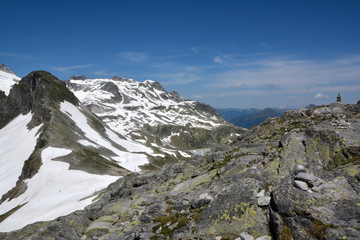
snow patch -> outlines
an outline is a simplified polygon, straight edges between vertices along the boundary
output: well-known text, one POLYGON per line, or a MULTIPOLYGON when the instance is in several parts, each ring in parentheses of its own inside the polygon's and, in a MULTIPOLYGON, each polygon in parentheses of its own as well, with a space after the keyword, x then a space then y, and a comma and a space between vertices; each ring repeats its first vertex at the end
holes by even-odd
POLYGON ((42 125, 37 126, 30 130, 28 130, 27 125, 32 119, 32 115, 33 114, 29 113, 25 115, 19 115, 4 127, 0 131, 0 177, 0 197, 16 186, 16 182, 21 174, 24 163, 30 156, 34 150, 36 145, 37 137, 37 133, 42 125))
POLYGON ((143 152, 151 154, 154 152, 145 146, 138 143, 127 140, 122 139, 112 131, 106 128, 106 134, 109 138, 109 140, 103 137, 88 124, 86 116, 75 106, 69 102, 65 101, 60 104, 60 110, 69 116, 82 131, 87 138, 93 142, 99 145, 112 151, 115 155, 113 158, 113 160, 117 161, 119 165, 131 171, 135 172, 139 172, 142 170, 138 167, 146 164, 149 162, 147 156, 143 154, 127 152, 114 147, 111 141, 121 146, 130 151, 139 152, 143 152))
POLYGON ((25 193, 14 199, 3 203, 0 207, 0 214, 4 214, 15 207, 24 204, 26 204, 6 219, 0 225, 0 232, 7 232, 19 229, 29 224, 39 221, 49 221, 61 216, 69 214, 74 211, 84 209, 87 205, 91 204, 95 196, 91 196, 96 192, 106 187, 111 183, 117 180, 119 177, 114 176, 90 174, 79 170, 69 170, 69 164, 64 162, 54 161, 52 159, 62 156, 68 155, 72 151, 67 149, 48 147, 42 151, 41 157, 43 163, 38 172, 34 177, 26 181, 28 188, 25 193))
POLYGON ((14 84, 19 82, 20 80, 20 78, 14 74, 2 71, 0 71, 0 90, 4 91, 6 96, 7 95, 8 95, 10 91, 10 90, 14 84))

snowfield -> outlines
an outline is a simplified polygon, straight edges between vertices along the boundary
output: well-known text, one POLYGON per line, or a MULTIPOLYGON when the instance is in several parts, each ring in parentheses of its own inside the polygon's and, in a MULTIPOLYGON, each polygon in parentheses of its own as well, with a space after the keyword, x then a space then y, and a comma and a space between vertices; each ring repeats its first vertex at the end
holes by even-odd
POLYGON ((25 193, 14 199, 7 201, 0 205, 0 215, 22 204, 23 206, 0 224, 0 232, 7 232, 22 228, 27 225, 35 222, 52 220, 60 216, 67 215, 74 211, 82 209, 89 205, 96 196, 93 196, 94 192, 98 191, 106 187, 111 183, 117 180, 120 177, 112 176, 91 174, 77 170, 69 170, 69 164, 64 162, 56 161, 51 159, 69 154, 71 150, 59 148, 49 147, 42 151, 41 157, 43 163, 38 173, 32 178, 26 181, 28 188, 25 193))
POLYGON ((36 127, 28 131, 27 124, 32 120, 32 114, 28 113, 27 115, 19 115, 4 127, 0 131, 0 178, 0 197, 16 186, 16 182, 21 174, 24 163, 29 157, 33 152, 36 145, 37 137, 39 136, 38 132, 42 125, 36 127))
POLYGON ((69 102, 65 101, 61 103, 60 108, 61 111, 69 116, 81 130, 88 139, 89 140, 80 140, 79 143, 88 146, 94 146, 98 145, 110 150, 115 154, 112 158, 114 160, 121 166, 131 171, 136 172, 142 171, 139 166, 147 164, 149 162, 147 156, 138 152, 142 152, 150 154, 153 154, 153 150, 141 144, 128 139, 122 139, 111 130, 106 128, 106 134, 109 139, 106 139, 102 136, 96 131, 88 124, 86 116, 78 108, 69 102), (121 146, 129 152, 124 151, 120 150, 112 145, 111 141, 121 146))
POLYGON ((14 74, 2 71, 0 71, 0 90, 4 91, 6 96, 7 95, 8 95, 12 86, 19 81, 20 81, 20 78, 14 74))

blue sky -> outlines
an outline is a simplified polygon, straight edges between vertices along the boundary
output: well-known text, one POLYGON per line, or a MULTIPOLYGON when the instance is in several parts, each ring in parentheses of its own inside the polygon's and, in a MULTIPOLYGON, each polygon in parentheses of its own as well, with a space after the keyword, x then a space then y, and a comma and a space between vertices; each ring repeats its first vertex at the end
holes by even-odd
POLYGON ((319 104, 326 104, 334 101, 338 92, 342 93, 343 101, 349 103, 356 103, 360 98, 360 1, 333 1, 329 0, 317 1, 270 1, 190 0, 106 1, 72 1, 64 0, 40 1, 0 0, 0 62, 5 64, 21 77, 34 70, 47 70, 64 81, 73 75, 84 75, 90 78, 107 78, 116 75, 141 81, 151 79, 159 82, 169 91, 175 90, 183 97, 203 102, 219 108, 232 107, 236 108, 259 107, 305 106, 310 103, 319 104))

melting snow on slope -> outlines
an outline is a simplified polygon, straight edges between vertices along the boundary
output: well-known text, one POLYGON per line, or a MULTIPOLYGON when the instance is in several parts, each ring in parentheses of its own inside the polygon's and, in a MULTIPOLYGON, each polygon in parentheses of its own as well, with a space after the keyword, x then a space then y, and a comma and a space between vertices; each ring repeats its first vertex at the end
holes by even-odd
POLYGON ((12 86, 20 80, 21 79, 14 74, 9 73, 2 71, 0 71, 0 90, 4 91, 6 95, 8 95, 12 86))
POLYGON ((29 224, 39 221, 45 221, 52 220, 60 216, 66 215, 74 211, 82 209, 91 203, 94 197, 90 197, 93 193, 106 187, 111 183, 117 180, 120 177, 112 176, 91 174, 78 170, 69 170, 69 163, 51 160, 57 157, 69 154, 71 151, 67 149, 48 147, 42 151, 41 155, 43 163, 38 173, 32 178, 26 181, 28 186, 26 192, 15 199, 3 203, 0 207, 0 215, 22 204, 26 204, 0 224, 0 232, 6 232, 19 229, 29 224))
MULTIPOLYGON (((112 145, 110 141, 109 141, 104 138, 88 124, 86 116, 74 105, 66 101, 61 103, 60 108, 61 111, 69 116, 83 132, 88 139, 95 143, 112 151, 116 156, 113 157, 114 160, 118 162, 119 165, 131 171, 141 171, 140 166, 148 163, 148 159, 146 155, 137 153, 126 152, 118 149, 112 145)), ((109 129, 106 129, 106 133, 111 140, 130 151, 137 152, 146 152, 152 155, 153 151, 152 150, 139 143, 134 142, 121 139, 113 132, 109 129)))
POLYGON ((38 131, 42 125, 41 125, 30 130, 27 129, 27 124, 32 120, 32 114, 28 113, 27 115, 19 115, 4 127, 0 131, 0 167, 0 197, 6 193, 14 187, 15 187, 18 178, 21 174, 24 163, 29 157, 34 150, 36 145, 37 135, 36 135, 38 131))
POLYGON ((96 79, 86 79, 84 80, 69 80, 70 88, 80 101, 86 105, 92 104, 96 106, 93 110, 99 116, 109 125, 111 129, 125 136, 135 130, 142 129, 145 123, 151 126, 156 126, 160 124, 167 124, 184 126, 190 123, 192 127, 211 129, 224 123, 217 117, 196 110, 194 107, 195 102, 185 100, 180 102, 174 99, 173 96, 165 91, 156 88, 156 82, 151 80, 147 80, 142 83, 132 80, 96 79), (104 85, 109 83, 116 85, 122 98, 121 100, 111 100, 113 93, 102 90, 104 85))

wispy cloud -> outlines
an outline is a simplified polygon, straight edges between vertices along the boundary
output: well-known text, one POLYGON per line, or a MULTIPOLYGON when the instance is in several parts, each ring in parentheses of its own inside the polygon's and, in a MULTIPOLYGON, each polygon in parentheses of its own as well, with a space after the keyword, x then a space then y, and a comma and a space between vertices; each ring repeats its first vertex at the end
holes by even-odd
POLYGON ((288 96, 289 99, 294 100, 298 99, 298 97, 296 96, 288 96))
POLYGON ((153 76, 158 77, 165 80, 162 83, 165 85, 183 85, 195 82, 201 80, 201 77, 197 75, 187 72, 175 72, 171 73, 160 73, 153 76))
POLYGON ((67 73, 71 73, 74 70, 88 68, 94 67, 97 65, 91 64, 85 64, 83 65, 78 65, 62 67, 53 67, 52 69, 56 71, 67 73))
POLYGON ((329 98, 330 97, 321 93, 319 93, 315 95, 314 98, 319 99, 325 98, 329 98))
POLYGON ((35 56, 31 54, 26 54, 12 53, 0 52, 0 57, 8 57, 17 59, 26 60, 32 60, 36 59, 36 56, 35 56))
POLYGON ((266 48, 270 48, 273 46, 265 42, 263 42, 259 44, 261 47, 266 48))
POLYGON ((192 96, 194 99, 203 99, 204 97, 200 95, 196 95, 192 96))
POLYGON ((262 86, 266 88, 272 88, 276 87, 276 84, 272 83, 263 83, 262 86))
POLYGON ((232 88, 242 88, 248 86, 244 83, 237 83, 233 85, 232 84, 232 88))
POLYGON ((132 62, 138 63, 145 62, 148 60, 147 54, 142 52, 124 52, 117 55, 118 56, 127 61, 132 62))
POLYGON ((191 50, 193 53, 199 54, 200 52, 198 48, 194 47, 192 47, 191 50))
POLYGON ((116 73, 110 73, 105 70, 99 70, 92 73, 95 74, 93 75, 104 77, 115 76, 118 74, 116 73))
POLYGON ((249 90, 260 90, 266 88, 268 92, 279 93, 287 93, 293 95, 292 93, 307 93, 311 92, 316 93, 323 92, 354 91, 360 88, 360 55, 324 61, 288 59, 284 58, 262 59, 264 58, 247 60, 233 58, 231 65, 227 65, 228 69, 224 69, 222 73, 218 74, 214 77, 214 81, 208 84, 208 88, 224 88, 222 89, 232 88, 240 83, 245 84, 249 90))

